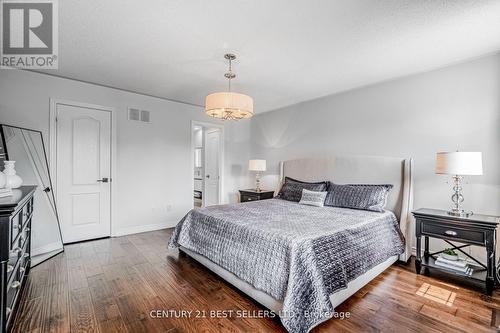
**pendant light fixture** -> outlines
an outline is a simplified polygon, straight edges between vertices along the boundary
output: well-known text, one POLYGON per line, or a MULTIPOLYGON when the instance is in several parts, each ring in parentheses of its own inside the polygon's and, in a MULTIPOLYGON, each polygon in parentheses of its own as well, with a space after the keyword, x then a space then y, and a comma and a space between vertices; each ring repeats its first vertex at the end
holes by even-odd
POLYGON ((231 90, 231 80, 235 78, 236 74, 232 72, 232 61, 236 59, 235 54, 225 54, 223 57, 229 61, 229 71, 223 75, 228 79, 228 86, 229 88, 227 92, 219 92, 210 94, 206 97, 205 106, 205 110, 206 114, 212 117, 225 120, 236 120, 250 118, 253 116, 253 100, 250 96, 233 92, 231 90))

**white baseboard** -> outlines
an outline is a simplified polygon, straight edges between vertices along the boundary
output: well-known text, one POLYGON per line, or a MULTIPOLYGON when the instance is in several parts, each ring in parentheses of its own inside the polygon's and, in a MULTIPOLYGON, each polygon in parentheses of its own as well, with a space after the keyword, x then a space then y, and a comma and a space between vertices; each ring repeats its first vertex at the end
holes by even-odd
POLYGON ((175 227, 178 221, 172 222, 174 221, 169 221, 165 222, 156 224, 140 225, 136 226, 122 227, 114 231, 113 232, 112 237, 116 237, 146 232, 151 231, 160 230, 162 229, 175 227))
POLYGON ((63 252, 63 249, 61 248, 50 252, 41 254, 34 256, 32 256, 31 261, 31 267, 35 266, 52 257, 55 255, 60 253, 63 252))
POLYGON ((31 256, 33 257, 45 254, 58 250, 62 249, 63 246, 61 242, 52 242, 54 243, 50 243, 41 247, 35 248, 31 250, 31 256))

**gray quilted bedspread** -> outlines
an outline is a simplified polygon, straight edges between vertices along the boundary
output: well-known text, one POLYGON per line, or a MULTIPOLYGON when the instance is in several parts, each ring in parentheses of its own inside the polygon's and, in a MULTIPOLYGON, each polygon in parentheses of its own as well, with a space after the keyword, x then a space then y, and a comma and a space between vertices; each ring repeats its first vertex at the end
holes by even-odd
POLYGON ((393 212, 375 212, 342 208, 305 206, 297 203, 278 199, 272 199, 247 203, 216 206, 190 211, 178 224, 169 242, 170 247, 182 246, 204 256, 258 289, 283 302, 283 311, 278 315, 288 332, 307 332, 316 325, 332 316, 334 310, 328 296, 346 287, 349 282, 390 257, 404 252, 404 240, 393 212))

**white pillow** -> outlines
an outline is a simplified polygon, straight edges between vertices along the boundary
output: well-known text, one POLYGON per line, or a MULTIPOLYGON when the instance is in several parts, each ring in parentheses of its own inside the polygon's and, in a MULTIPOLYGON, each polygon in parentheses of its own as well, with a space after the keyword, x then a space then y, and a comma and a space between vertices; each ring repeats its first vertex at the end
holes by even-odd
POLYGON ((323 207, 328 192, 327 191, 321 192, 315 191, 311 191, 303 188, 302 192, 301 201, 300 199, 299 204, 315 206, 319 207, 323 207))

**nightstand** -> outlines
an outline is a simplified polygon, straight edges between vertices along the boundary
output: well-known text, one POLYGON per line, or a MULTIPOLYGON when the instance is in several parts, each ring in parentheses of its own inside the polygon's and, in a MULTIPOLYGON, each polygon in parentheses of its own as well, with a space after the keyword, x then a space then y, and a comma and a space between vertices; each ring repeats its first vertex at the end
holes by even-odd
POLYGON ((436 269, 465 278, 471 279, 485 283, 486 294, 491 295, 495 285, 496 277, 496 229, 500 221, 499 217, 475 214, 467 217, 459 217, 448 215, 447 211, 432 209, 420 209, 413 212, 416 222, 416 234, 417 242, 415 266, 418 275, 422 267, 436 269), (437 238, 445 241, 453 249, 477 264, 478 265, 471 265, 474 271, 469 275, 437 266, 435 262, 437 255, 443 251, 429 253, 429 237, 437 238), (486 248, 487 260, 486 266, 463 250, 463 249, 472 245, 480 246, 486 248), (424 236, 424 256, 421 255, 421 237, 424 236), (459 245, 452 244, 452 241, 462 243, 459 245))
POLYGON ((239 190, 240 194, 240 202, 246 202, 255 201, 274 198, 273 197, 274 195, 274 191, 261 190, 260 192, 257 191, 253 189, 248 189, 246 190, 239 190))

